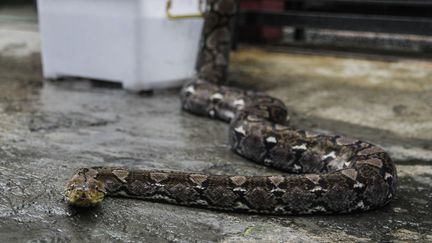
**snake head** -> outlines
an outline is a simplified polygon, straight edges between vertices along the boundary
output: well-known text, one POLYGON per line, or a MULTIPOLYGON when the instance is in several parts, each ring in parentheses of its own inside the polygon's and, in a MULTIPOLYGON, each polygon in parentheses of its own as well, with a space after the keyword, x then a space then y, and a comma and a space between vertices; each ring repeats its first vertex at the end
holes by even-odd
POLYGON ((66 201, 69 205, 80 207, 93 207, 98 205, 103 199, 106 193, 106 191, 102 182, 93 178, 89 178, 85 176, 79 175, 81 174, 76 174, 70 179, 66 185, 66 188, 64 196, 66 201))

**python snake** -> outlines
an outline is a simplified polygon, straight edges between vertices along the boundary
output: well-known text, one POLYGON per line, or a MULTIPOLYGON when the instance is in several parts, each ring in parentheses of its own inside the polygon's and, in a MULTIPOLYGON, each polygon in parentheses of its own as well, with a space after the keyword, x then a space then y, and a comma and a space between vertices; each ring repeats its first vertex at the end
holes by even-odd
POLYGON ((292 214, 343 213, 369 210, 386 205, 394 197, 397 187, 397 175, 395 166, 388 154, 381 148, 370 143, 342 136, 321 134, 309 131, 291 129, 287 124, 287 109, 281 101, 263 93, 243 90, 222 85, 226 77, 232 34, 233 20, 237 10, 236 0, 208 0, 198 67, 198 79, 182 87, 181 96, 183 109, 196 114, 229 122, 229 142, 233 151, 254 162, 290 173, 284 175, 262 176, 228 175, 214 175, 196 172, 182 172, 150 170, 143 170, 109 167, 91 167, 78 169, 66 185, 65 198, 70 205, 85 207, 97 205, 103 200, 104 196, 120 196, 217 210, 286 215, 292 214))

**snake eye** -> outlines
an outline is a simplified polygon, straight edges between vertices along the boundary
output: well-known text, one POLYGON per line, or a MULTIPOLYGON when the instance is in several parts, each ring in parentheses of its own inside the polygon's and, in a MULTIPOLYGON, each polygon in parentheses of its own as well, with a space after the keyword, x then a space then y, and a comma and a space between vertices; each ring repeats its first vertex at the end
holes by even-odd
POLYGON ((103 187, 100 187, 96 185, 95 188, 96 191, 100 192, 104 192, 103 189, 103 187))

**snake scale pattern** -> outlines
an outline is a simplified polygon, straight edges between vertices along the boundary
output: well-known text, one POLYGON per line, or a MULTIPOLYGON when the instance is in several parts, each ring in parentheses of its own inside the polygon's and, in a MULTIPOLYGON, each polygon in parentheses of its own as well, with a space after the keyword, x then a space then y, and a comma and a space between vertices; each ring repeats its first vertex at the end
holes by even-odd
POLYGON ((233 18, 237 10, 236 0, 208 0, 198 70, 199 77, 193 82, 185 85, 181 92, 182 108, 192 113, 229 122, 229 142, 233 151, 254 162, 287 172, 286 174, 270 176, 214 175, 201 173, 147 170, 106 167, 91 167, 78 169, 66 185, 65 199, 71 205, 87 207, 99 204, 105 196, 120 196, 217 210, 286 215, 292 214, 345 213, 369 210, 386 205, 394 197, 397 187, 397 175, 395 166, 387 153, 379 147, 366 142, 342 136, 321 134, 313 132, 293 129, 287 126, 287 109, 282 102, 263 93, 248 91, 222 85, 226 78, 232 34, 233 18))

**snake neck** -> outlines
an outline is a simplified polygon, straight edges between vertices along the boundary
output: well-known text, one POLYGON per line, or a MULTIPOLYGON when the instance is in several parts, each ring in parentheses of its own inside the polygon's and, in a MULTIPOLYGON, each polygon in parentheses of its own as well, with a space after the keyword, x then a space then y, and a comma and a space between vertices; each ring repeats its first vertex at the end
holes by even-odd
POLYGON ((229 56, 233 40, 233 36, 235 24, 235 17, 238 11, 238 2, 235 0, 208 0, 206 6, 205 19, 201 38, 200 49, 198 57, 197 69, 199 78, 209 81, 209 82, 221 84, 226 82, 227 78, 227 73, 229 61, 229 56))

